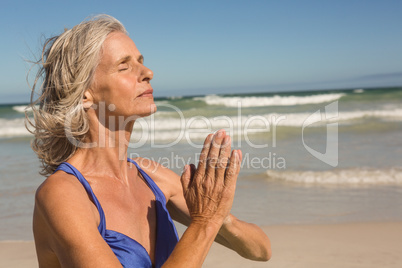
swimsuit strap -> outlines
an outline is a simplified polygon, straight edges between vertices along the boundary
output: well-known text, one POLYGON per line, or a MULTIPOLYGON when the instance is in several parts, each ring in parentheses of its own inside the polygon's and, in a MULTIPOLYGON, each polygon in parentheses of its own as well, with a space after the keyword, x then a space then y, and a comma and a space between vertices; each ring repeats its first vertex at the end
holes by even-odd
POLYGON ((166 204, 166 200, 165 196, 161 190, 148 174, 133 160, 129 158, 127 158, 128 161, 136 166, 142 176, 145 180, 148 185, 151 189, 154 194, 156 199, 164 204, 166 204))
POLYGON ((59 165, 55 171, 61 170, 76 177, 84 187, 87 193, 95 204, 99 213, 100 217, 100 222, 98 228, 98 229, 102 236, 106 235, 105 234, 106 224, 104 212, 101 206, 90 185, 86 179, 83 176, 75 167, 70 164, 66 162, 64 162, 59 165))
MULTIPOLYGON (((106 224, 105 215, 101 205, 94 193, 89 183, 84 177, 74 166, 66 162, 64 162, 59 165, 55 171, 61 170, 76 177, 84 187, 87 193, 93 201, 97 207, 100 217, 100 223, 98 227, 99 232, 104 236, 106 228, 106 224)), ((147 184, 155 195, 155 199, 159 201, 163 204, 166 204, 166 199, 163 193, 153 180, 149 176, 133 159, 127 158, 128 162, 133 163, 137 168, 142 176, 145 180, 147 184)))
POLYGON ((172 252, 176 245, 179 239, 177 232, 172 219, 167 209, 166 204, 166 199, 163 193, 157 185, 148 174, 144 172, 134 160, 128 159, 128 161, 136 165, 137 169, 138 169, 148 185, 154 193, 156 200, 155 204, 156 206, 157 221, 156 232, 155 257, 155 267, 161 267, 166 261, 172 252))
MULTIPOLYGON (((100 221, 98 229, 103 238, 108 244, 124 267, 152 267, 151 259, 143 246, 133 239, 121 233, 115 231, 107 230, 104 212, 89 183, 77 169, 67 162, 62 162, 55 171, 61 170, 76 177, 84 187, 88 195, 96 205, 100 216, 100 221)), ((156 230, 155 259, 155 267, 161 267, 168 258, 179 240, 177 232, 173 222, 166 207, 166 199, 163 193, 157 185, 148 174, 143 171, 135 161, 128 159, 126 160, 135 165, 155 196, 156 216, 157 217, 156 230)))

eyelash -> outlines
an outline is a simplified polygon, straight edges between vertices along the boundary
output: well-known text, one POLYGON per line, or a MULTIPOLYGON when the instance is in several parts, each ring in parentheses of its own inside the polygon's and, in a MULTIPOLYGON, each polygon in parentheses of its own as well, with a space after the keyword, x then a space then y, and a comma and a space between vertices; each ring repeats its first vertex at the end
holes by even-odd
POLYGON ((125 63, 124 66, 125 67, 121 67, 117 70, 119 71, 129 70, 127 69, 129 69, 129 65, 125 63))

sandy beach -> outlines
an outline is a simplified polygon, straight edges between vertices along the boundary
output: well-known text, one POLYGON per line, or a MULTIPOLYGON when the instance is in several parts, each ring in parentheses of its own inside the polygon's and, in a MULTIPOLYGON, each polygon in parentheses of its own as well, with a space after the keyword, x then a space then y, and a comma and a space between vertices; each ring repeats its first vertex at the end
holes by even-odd
MULTIPOLYGON (((402 222, 372 222, 370 223, 356 223, 313 225, 294 225, 268 226, 262 227, 269 236, 272 244, 273 256, 269 262, 263 263, 249 261, 244 259, 233 252, 217 244, 214 244, 205 262, 203 267, 273 267, 277 268, 286 267, 314 268, 323 267, 330 268, 385 267, 389 268, 402 266, 402 255, 400 251, 402 247, 402 222)), ((32 241, 1 241, 0 246, 0 268, 12 268, 37 267, 34 245, 32 241)))

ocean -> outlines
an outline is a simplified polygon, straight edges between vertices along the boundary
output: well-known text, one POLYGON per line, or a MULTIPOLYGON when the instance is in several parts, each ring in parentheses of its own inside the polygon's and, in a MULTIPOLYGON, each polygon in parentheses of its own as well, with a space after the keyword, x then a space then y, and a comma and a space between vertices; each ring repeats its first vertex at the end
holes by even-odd
MULTIPOLYGON (((140 156, 152 159, 172 169, 179 174, 186 163, 196 163, 206 134, 222 129, 231 135, 233 148, 241 149, 243 154, 242 168, 238 182, 232 212, 238 218, 261 225, 282 224, 316 224, 348 222, 383 221, 402 220, 402 91, 402 87, 389 88, 361 88, 346 90, 330 90, 295 92, 226 94, 156 98, 157 112, 153 115, 136 121, 128 152, 130 157, 140 156)), ((31 135, 24 127, 24 112, 26 104, 0 105, 0 228, 0 240, 32 240, 31 221, 35 190, 44 179, 39 174, 39 162, 30 148, 31 135)))

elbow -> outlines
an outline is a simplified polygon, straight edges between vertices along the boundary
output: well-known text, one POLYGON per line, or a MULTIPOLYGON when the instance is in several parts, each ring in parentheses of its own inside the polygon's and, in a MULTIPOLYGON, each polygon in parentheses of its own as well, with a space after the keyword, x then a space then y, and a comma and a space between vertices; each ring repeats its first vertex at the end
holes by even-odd
POLYGON ((271 244, 269 239, 267 236, 266 242, 262 251, 264 253, 260 255, 262 256, 261 257, 260 261, 264 261, 265 262, 270 260, 272 256, 271 244))
POLYGON ((258 260, 258 261, 265 262, 269 261, 271 259, 272 255, 271 249, 270 248, 268 249, 263 253, 265 254, 262 254, 258 260))
POLYGON ((238 254, 244 258, 254 261, 265 262, 269 261, 271 258, 272 254, 270 246, 269 247, 263 248, 257 251, 245 253, 246 252, 238 252, 238 254))
POLYGON ((266 262, 270 260, 272 256, 271 248, 270 247, 261 251, 259 255, 255 255, 250 258, 250 259, 255 261, 266 262))
POLYGON ((261 246, 260 244, 260 249, 253 252, 254 253, 252 256, 248 256, 248 259, 256 261, 265 262, 269 261, 271 259, 272 255, 270 240, 267 238, 261 246))
POLYGON ((272 255, 270 248, 269 250, 263 251, 265 252, 260 252, 260 254, 258 254, 248 255, 248 256, 240 254, 241 256, 245 258, 253 261, 266 262, 270 260, 272 255))

